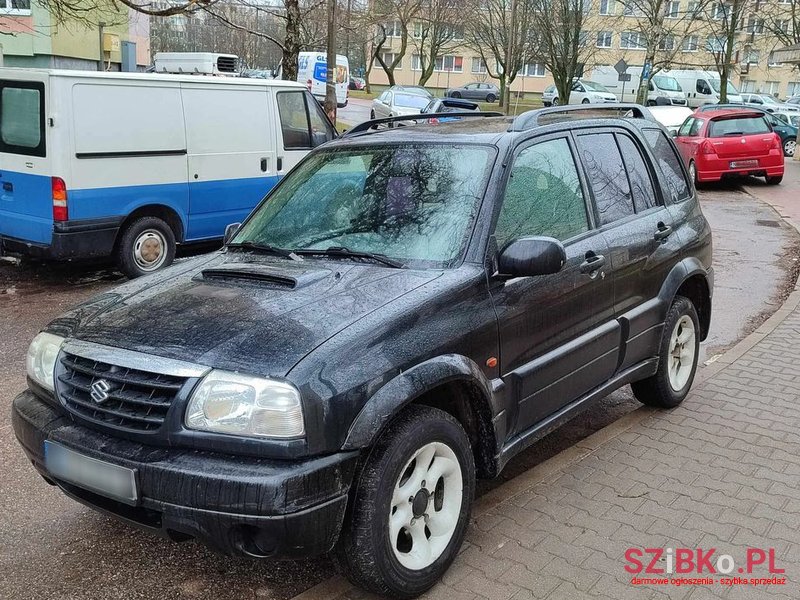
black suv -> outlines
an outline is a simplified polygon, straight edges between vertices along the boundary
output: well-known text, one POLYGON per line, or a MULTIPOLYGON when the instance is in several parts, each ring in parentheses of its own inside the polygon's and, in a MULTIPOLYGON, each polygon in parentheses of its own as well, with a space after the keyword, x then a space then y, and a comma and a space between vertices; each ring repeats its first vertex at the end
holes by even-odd
POLYGON ((687 396, 711 317, 711 233, 671 138, 641 107, 628 110, 634 118, 615 118, 558 107, 509 118, 468 115, 453 123, 373 129, 373 122, 317 149, 299 164, 228 238, 225 248, 99 295, 52 322, 33 340, 27 358, 29 388, 13 401, 13 427, 26 453, 44 478, 78 501, 175 539, 198 538, 227 553, 259 557, 299 557, 331 551, 348 577, 365 588, 397 597, 414 597, 433 585, 456 556, 467 526, 477 477, 495 477, 511 457, 600 398, 628 383, 643 404, 673 408, 687 396))

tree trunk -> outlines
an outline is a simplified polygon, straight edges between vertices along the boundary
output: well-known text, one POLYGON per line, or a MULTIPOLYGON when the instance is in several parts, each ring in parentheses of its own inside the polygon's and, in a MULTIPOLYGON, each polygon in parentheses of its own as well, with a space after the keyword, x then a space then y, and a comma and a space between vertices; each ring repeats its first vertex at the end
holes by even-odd
POLYGON ((336 82, 337 67, 336 60, 336 0, 327 0, 328 4, 327 55, 326 86, 326 94, 325 98, 324 109, 332 124, 336 124, 337 109, 336 82))
POLYGON ((283 46, 281 67, 283 80, 296 81, 298 69, 298 59, 301 46, 300 42, 301 38, 301 18, 299 6, 299 0, 285 0, 286 16, 286 29, 285 38, 283 46))
POLYGON ((506 105, 506 79, 504 75, 499 77, 499 91, 498 108, 503 109, 506 105))
MULTIPOLYGON (((649 81, 652 76, 655 57, 655 47, 647 49, 645 60, 643 67, 642 74, 644 73, 644 69, 648 63, 651 65, 647 80, 645 77, 640 77, 640 81, 635 102, 642 105, 647 105, 647 99, 649 88, 649 81)), ((624 102, 624 98, 620 100, 624 102)))

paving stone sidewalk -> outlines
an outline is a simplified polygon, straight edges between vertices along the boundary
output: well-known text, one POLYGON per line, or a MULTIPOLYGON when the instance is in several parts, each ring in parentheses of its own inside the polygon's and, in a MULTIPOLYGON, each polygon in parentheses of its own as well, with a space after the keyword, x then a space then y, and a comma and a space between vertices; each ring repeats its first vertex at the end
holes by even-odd
MULTIPOLYGON (((683 405, 669 412, 642 408, 629 416, 634 424, 609 432, 602 431, 574 447, 552 472, 531 472, 480 499, 462 552, 441 583, 425 596, 429 600, 602 598, 610 600, 656 598, 699 600, 707 598, 744 599, 800 598, 800 310, 797 290, 781 311, 722 360, 695 387, 683 405), (721 575, 712 576, 715 583, 695 586, 634 585, 625 567, 625 550, 632 548, 699 548, 733 556, 736 562, 733 578, 745 565, 746 548, 775 548, 775 565, 785 570, 786 586, 723 585, 721 575)), ((322 596, 313 591, 309 597, 352 599, 370 596, 334 580, 322 596)), ((763 566, 750 577, 771 577, 763 566)))

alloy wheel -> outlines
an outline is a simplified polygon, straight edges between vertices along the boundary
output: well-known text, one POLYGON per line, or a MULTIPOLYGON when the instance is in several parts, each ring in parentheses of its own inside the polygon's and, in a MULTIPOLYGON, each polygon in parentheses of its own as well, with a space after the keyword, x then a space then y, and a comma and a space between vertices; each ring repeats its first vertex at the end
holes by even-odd
POLYGON ((670 340, 668 360, 668 374, 670 385, 676 392, 682 390, 686 385, 693 370, 696 350, 695 338, 696 334, 694 323, 689 315, 683 315, 675 325, 670 340))

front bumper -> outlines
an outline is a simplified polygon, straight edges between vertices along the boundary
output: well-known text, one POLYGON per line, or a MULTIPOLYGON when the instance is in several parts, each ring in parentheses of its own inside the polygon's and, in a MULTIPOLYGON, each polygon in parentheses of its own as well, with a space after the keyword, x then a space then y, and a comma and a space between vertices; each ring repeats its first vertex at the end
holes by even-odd
POLYGON ((177 540, 195 537, 227 555, 295 558, 319 555, 329 551, 337 541, 343 520, 350 486, 358 458, 357 451, 304 460, 282 461, 237 456, 193 450, 157 448, 109 436, 77 424, 28 390, 15 398, 12 409, 12 423, 17 438, 33 465, 48 482, 59 486, 66 494, 91 507, 151 531, 177 540), (136 506, 130 506, 53 478, 44 466, 44 440, 50 440, 87 456, 135 470, 139 498, 136 506))
POLYGON ((50 244, 37 243, 9 236, 0 236, 0 247, 3 253, 16 254, 47 260, 66 260, 109 257, 112 253, 124 217, 112 217, 108 218, 81 220, 54 223, 52 236, 50 244))

